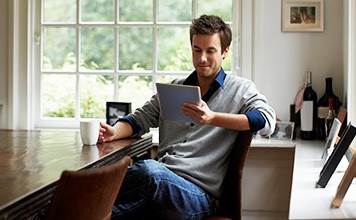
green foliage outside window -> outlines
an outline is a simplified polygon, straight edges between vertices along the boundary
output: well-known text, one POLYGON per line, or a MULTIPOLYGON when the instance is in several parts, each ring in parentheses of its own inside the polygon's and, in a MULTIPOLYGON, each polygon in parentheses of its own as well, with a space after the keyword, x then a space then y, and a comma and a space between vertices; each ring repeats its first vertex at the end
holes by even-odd
MULTIPOLYGON (((115 4, 115 0, 81 0, 81 18, 76 18, 76 0, 43 0, 42 51, 41 100, 42 117, 59 118, 75 118, 78 113, 81 118, 105 118, 105 101, 115 101, 132 102, 133 110, 143 105, 153 94, 154 82, 168 82, 177 77, 186 77, 186 75, 172 75, 171 73, 185 71, 189 74, 193 69, 189 38, 189 23, 192 18, 192 0, 166 1, 159 1, 157 22, 183 22, 181 26, 168 25, 162 26, 154 26, 153 21, 154 1, 120 0, 115 4), (115 16, 114 5, 118 6, 118 15, 115 16), (84 23, 79 27, 75 26, 75 22, 84 23), (119 19, 115 25, 115 17, 119 19), (163 71, 162 75, 156 71, 163 71), (166 76, 164 72, 171 74, 166 76)), ((198 1, 198 13, 216 14, 231 22, 232 14, 232 1, 224 0, 209 0, 207 1, 198 1)), ((224 70, 231 71, 231 53, 223 62, 224 70)))

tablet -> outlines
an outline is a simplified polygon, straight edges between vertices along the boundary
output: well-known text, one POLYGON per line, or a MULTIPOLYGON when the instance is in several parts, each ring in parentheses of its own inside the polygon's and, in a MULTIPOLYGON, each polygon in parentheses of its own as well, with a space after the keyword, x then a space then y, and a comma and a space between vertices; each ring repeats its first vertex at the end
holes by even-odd
POLYGON ((180 111, 180 107, 186 102, 201 103, 200 86, 194 86, 178 84, 170 84, 156 83, 158 97, 161 113, 161 115, 164 120, 176 121, 193 122, 190 118, 186 116, 180 111))

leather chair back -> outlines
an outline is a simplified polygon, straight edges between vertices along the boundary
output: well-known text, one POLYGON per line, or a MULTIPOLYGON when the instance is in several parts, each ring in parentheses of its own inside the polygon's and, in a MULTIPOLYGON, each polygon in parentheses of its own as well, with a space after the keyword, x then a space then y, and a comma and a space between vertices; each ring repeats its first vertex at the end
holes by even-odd
POLYGON ((77 171, 63 171, 54 194, 47 217, 47 219, 74 219, 78 220, 83 219, 87 220, 110 219, 114 202, 116 198, 122 183, 128 167, 131 161, 130 157, 127 156, 112 164, 97 168, 90 168, 77 171))
POLYGON ((243 170, 244 166, 251 143, 253 135, 253 131, 241 131, 238 136, 235 142, 235 145, 231 152, 230 157, 229 166, 223 184, 223 189, 221 197, 219 200, 220 210, 221 208, 221 214, 207 218, 210 220, 219 219, 221 220, 226 219, 240 220, 242 217, 242 182, 243 170))

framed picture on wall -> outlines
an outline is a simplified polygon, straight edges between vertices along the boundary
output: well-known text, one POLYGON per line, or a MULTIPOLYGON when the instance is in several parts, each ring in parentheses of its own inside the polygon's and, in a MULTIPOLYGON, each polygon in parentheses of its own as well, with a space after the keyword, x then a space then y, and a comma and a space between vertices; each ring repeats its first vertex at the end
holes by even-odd
POLYGON ((324 0, 282 0, 282 31, 287 32, 322 32, 324 29, 324 0))

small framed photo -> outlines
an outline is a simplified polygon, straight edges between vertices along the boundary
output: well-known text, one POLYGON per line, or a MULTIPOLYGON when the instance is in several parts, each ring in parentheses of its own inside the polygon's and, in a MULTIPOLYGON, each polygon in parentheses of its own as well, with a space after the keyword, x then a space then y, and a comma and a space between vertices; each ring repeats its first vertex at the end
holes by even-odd
POLYGON ((273 139, 284 140, 288 140, 292 141, 294 128, 294 122, 283 122, 278 121, 276 124, 275 129, 273 133, 273 134, 269 137, 273 139))
POLYGON ((282 31, 287 32, 320 32, 324 31, 324 0, 283 0, 282 7, 282 31))
POLYGON ((113 125, 119 118, 128 115, 130 112, 131 114, 131 103, 127 102, 106 102, 106 123, 110 125, 113 125))

